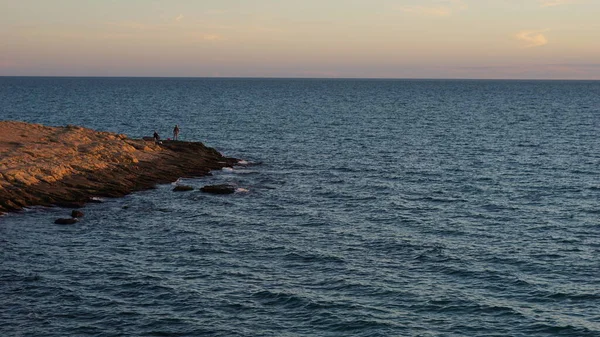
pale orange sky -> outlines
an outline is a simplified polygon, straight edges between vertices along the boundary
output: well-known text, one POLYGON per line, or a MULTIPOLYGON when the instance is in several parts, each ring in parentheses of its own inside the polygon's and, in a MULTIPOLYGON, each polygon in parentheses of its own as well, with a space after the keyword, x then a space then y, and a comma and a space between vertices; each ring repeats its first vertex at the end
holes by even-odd
POLYGON ((271 0, 176 0, 162 1, 140 0, 0 0, 0 76, 121 76, 256 77, 355 77, 378 78, 469 78, 600 79, 600 0, 305 0, 301 1, 271 0))

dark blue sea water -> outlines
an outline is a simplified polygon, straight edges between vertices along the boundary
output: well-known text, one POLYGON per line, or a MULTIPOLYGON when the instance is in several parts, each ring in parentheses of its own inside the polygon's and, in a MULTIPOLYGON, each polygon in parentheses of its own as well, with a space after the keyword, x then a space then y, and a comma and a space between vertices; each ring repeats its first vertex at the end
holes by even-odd
POLYGON ((83 221, 73 226, 55 226, 52 220, 67 215, 69 210, 37 208, 0 217, 0 336, 579 336, 600 336, 600 82, 528 81, 236 79, 52 78, 0 78, 0 118, 55 125, 72 124, 139 137, 151 135, 155 128, 166 139, 176 123, 181 126, 181 139, 204 143, 252 164, 214 173, 211 177, 182 180, 195 187, 216 183, 231 183, 248 191, 226 196, 171 192, 171 184, 85 207, 83 221))

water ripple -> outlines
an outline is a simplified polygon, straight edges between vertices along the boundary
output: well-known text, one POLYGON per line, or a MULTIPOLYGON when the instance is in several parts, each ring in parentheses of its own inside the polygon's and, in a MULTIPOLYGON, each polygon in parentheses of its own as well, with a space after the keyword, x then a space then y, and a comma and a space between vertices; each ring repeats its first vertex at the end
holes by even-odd
POLYGON ((0 117, 54 125, 75 124, 137 136, 177 123, 183 126, 185 140, 199 140, 245 162, 207 177, 181 180, 197 189, 183 194, 172 193, 169 185, 84 207, 85 216, 77 226, 54 226, 51 222, 69 211, 57 208, 36 208, 0 217, 0 331, 3 336, 546 336, 599 336, 600 227, 597 220, 598 172, 597 138, 599 107, 598 82, 285 80, 281 79, 114 79, 0 78, 0 117), (206 184, 230 183, 249 192, 223 196, 208 195, 196 190, 206 184))

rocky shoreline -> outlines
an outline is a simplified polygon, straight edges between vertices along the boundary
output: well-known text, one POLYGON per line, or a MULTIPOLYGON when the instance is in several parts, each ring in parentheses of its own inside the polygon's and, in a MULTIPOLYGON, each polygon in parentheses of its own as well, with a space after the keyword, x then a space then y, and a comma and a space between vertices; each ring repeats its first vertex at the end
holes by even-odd
POLYGON ((170 183, 182 177, 198 177, 207 175, 213 170, 234 165, 239 160, 223 156, 217 151, 198 142, 164 141, 160 144, 140 139, 131 139, 124 135, 97 131, 77 126, 53 127, 14 121, 0 121, 0 213, 17 211, 29 206, 47 206, 80 207, 98 197, 120 197, 133 192, 152 188, 157 184, 170 183))

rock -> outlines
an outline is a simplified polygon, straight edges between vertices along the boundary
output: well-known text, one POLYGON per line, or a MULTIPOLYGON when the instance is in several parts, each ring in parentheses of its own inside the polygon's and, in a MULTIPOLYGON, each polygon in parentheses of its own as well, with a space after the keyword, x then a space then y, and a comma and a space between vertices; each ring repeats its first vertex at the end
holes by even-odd
POLYGON ((180 191, 178 192, 185 191, 190 191, 194 189, 192 186, 184 185, 176 185, 173 190, 174 191, 180 191))
POLYGON ((64 202, 56 202, 55 205, 59 207, 66 208, 81 208, 85 206, 85 202, 74 202, 66 201, 64 202))
POLYGON ((231 194, 235 192, 235 187, 231 185, 226 184, 222 184, 220 185, 208 185, 201 188, 202 193, 203 192, 215 194, 231 194))
POLYGON ((51 127, 14 121, 0 121, 0 213, 17 211, 29 206, 58 206, 70 208, 79 208, 90 202, 100 202, 89 198, 110 197, 121 197, 129 193, 153 188, 158 184, 168 184, 180 178, 191 178, 205 176, 211 171, 233 166, 239 161, 234 158, 228 158, 199 142, 171 141, 158 146, 150 141, 139 139, 130 139, 125 136, 107 132, 101 132, 77 126, 61 127, 51 127))
POLYGON ((78 219, 76 218, 59 218, 54 221, 55 224, 67 225, 74 224, 78 222, 78 219))
POLYGON ((74 210, 71 212, 71 216, 74 218, 80 218, 84 216, 84 213, 82 211, 74 210))

